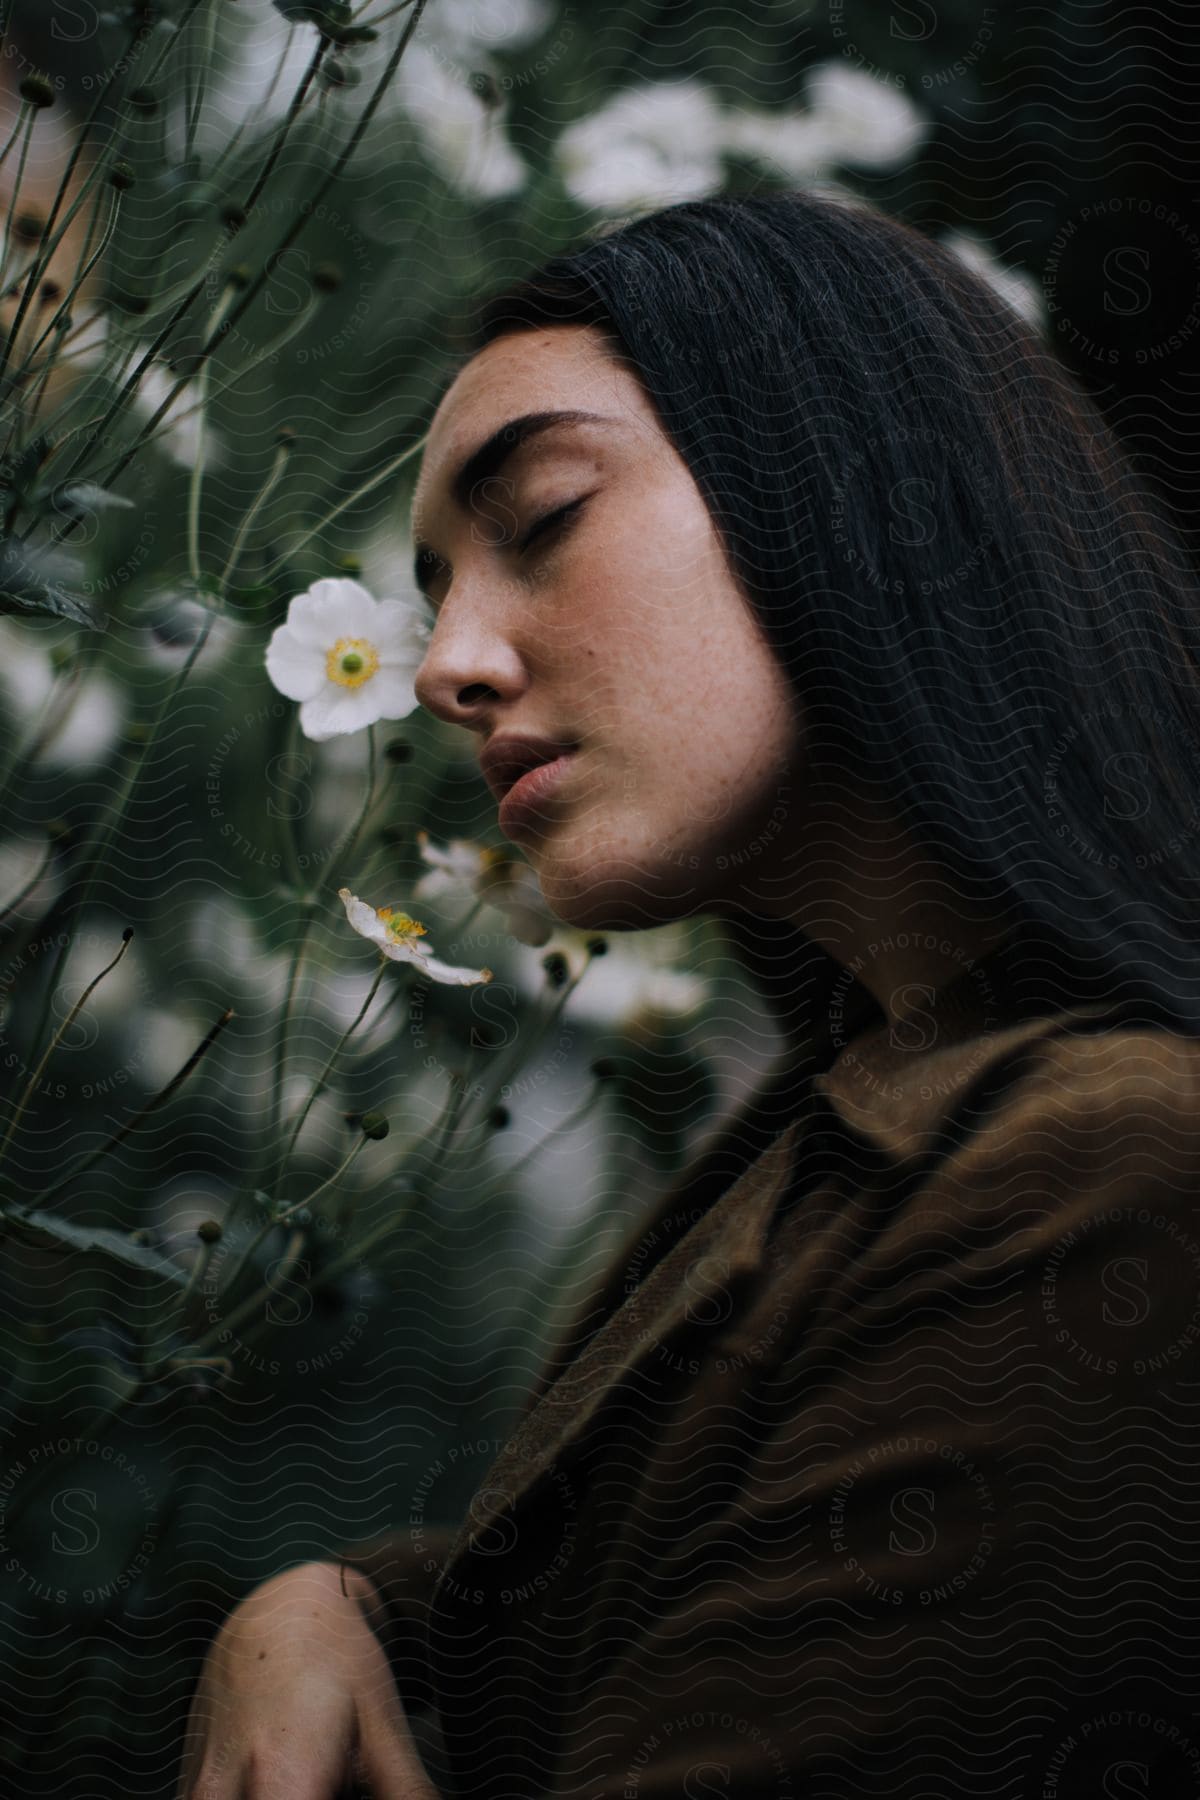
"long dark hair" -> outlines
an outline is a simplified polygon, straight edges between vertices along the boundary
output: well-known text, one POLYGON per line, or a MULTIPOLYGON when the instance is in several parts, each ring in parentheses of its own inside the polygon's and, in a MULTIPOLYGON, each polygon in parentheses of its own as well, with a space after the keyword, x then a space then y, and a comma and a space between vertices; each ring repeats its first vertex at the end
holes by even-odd
POLYGON ((1200 658, 1194 578, 1166 521, 1096 412, 1031 327, 947 249, 874 210, 805 192, 683 202, 604 232, 480 303, 472 323, 472 352, 508 332, 559 323, 594 324, 643 385, 712 512, 732 568, 784 665, 806 716, 809 755, 866 768, 893 797, 903 823, 966 892, 1004 896, 1020 921, 1041 1003, 1069 964, 1070 997, 1102 995, 1174 1028, 1200 1032, 1200 658))

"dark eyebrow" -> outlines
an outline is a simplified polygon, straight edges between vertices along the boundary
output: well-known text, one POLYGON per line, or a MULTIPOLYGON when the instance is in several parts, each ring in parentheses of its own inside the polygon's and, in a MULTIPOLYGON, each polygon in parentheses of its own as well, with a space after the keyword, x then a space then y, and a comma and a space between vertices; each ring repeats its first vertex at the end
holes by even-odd
MULTIPOLYGON (((465 458, 451 481, 450 491, 457 504, 465 511, 478 484, 488 477, 498 474, 508 460, 521 446, 547 430, 564 425, 592 424, 613 425, 617 420, 583 410, 563 409, 528 413, 508 420, 465 458)), ((426 596, 434 577, 434 564, 442 562, 432 546, 418 540, 415 544, 414 581, 419 591, 426 596)))

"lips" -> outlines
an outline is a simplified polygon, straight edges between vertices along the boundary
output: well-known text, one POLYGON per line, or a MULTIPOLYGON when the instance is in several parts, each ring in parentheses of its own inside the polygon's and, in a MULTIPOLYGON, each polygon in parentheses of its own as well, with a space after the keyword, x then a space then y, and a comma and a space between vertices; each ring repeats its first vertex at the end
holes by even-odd
POLYGON ((564 740, 513 734, 493 738, 480 755, 480 767, 496 802, 502 802, 509 791, 521 778, 532 770, 569 754, 576 746, 564 740))

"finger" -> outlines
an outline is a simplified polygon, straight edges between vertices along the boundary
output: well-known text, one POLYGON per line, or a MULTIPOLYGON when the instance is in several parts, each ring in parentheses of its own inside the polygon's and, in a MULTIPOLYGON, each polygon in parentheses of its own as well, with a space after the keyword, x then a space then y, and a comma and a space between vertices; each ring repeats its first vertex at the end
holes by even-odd
POLYGON ((241 1800, 245 1763, 237 1745, 231 1742, 212 1751, 202 1740, 198 1748, 189 1758, 181 1778, 176 1800, 241 1800))
POLYGON ((396 1716, 384 1719, 376 1710, 360 1718, 360 1733, 355 1773, 370 1800, 441 1800, 439 1790, 434 1786, 422 1761, 402 1710, 398 1708, 396 1716))
POLYGON ((237 1800, 243 1761, 238 1744, 231 1738, 220 1744, 214 1742, 213 1728, 204 1694, 200 1691, 194 1700, 185 1729, 184 1750, 175 1800, 237 1800))

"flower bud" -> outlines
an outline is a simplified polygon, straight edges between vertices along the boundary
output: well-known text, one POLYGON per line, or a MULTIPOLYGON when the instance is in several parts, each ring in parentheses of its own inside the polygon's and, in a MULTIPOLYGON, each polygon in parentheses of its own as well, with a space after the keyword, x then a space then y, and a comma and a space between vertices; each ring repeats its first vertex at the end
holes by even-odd
POLYGON ((134 169, 127 161, 121 160, 114 164, 109 176, 110 185, 118 192, 124 192, 133 186, 136 178, 134 169))
POLYGON ((204 1245, 214 1245, 220 1241, 223 1235, 223 1228, 220 1222, 213 1219, 209 1219, 202 1222, 197 1228, 197 1236, 204 1245))
POLYGON ((390 1129, 389 1120, 379 1111, 370 1111, 362 1116, 360 1128, 364 1136, 375 1141, 381 1140, 387 1137, 390 1129))
POLYGON ((39 109, 50 106, 55 101, 55 92, 49 81, 42 75, 28 75, 22 79, 19 85, 20 97, 39 109))
POLYGON ((503 1130, 509 1125, 511 1118, 510 1110, 502 1105, 495 1105, 488 1114, 487 1123, 494 1130, 503 1130))
POLYGON ((226 285, 238 291, 243 291, 249 287, 252 277, 251 270, 247 264, 239 264, 231 267, 225 272, 224 279, 226 285))
POLYGON ((320 71, 321 81, 327 90, 334 91, 351 88, 358 85, 361 79, 359 70, 337 58, 330 58, 323 65, 320 71))
POLYGON ((542 966, 547 976, 549 984, 552 988, 562 988, 569 978, 569 966, 565 957, 559 952, 550 952, 542 960, 542 966))

